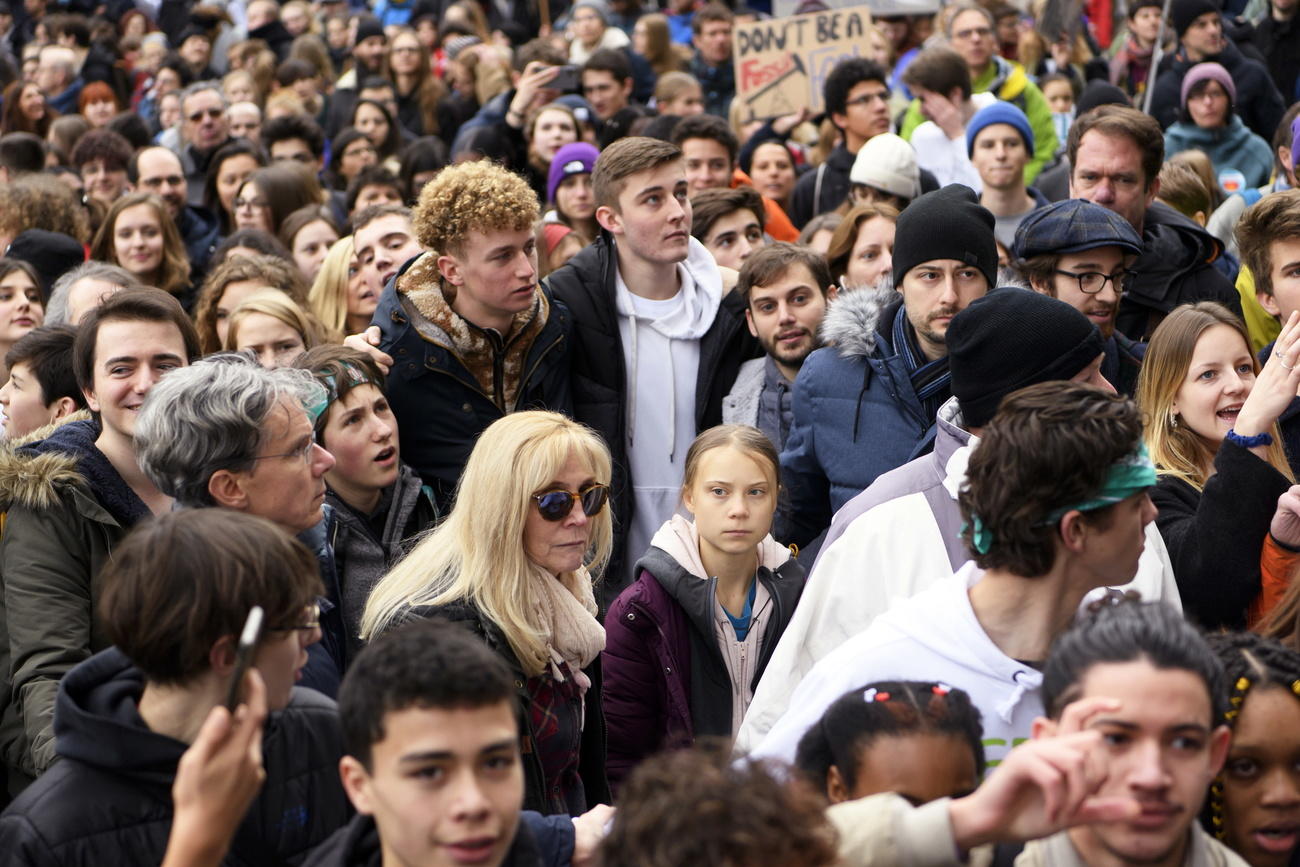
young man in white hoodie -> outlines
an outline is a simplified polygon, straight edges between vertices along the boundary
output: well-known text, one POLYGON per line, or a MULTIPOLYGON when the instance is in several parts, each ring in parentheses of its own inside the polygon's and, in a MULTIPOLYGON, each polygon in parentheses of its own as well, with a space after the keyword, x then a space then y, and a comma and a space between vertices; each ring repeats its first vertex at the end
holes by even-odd
POLYGON ((721 422, 721 405, 742 362, 762 352, 743 325, 744 300, 733 292, 724 292, 722 275, 708 250, 690 234, 692 216, 684 160, 677 146, 651 138, 627 137, 603 150, 591 175, 602 236, 547 279, 548 286, 573 314, 572 380, 574 417, 600 432, 613 453, 612 506, 617 517, 614 555, 602 586, 603 608, 632 580, 631 567, 647 549, 655 532, 677 509, 687 450, 697 433, 721 422))
POLYGON ((1133 579, 1144 547, 1145 529, 1157 513, 1146 493, 1156 474, 1141 445, 1142 422, 1135 403, 1095 386, 1069 382, 1043 382, 1011 394, 983 432, 980 447, 971 456, 960 500, 966 544, 976 553, 973 562, 881 615, 871 626, 820 660, 794 691, 788 709, 753 754, 792 761, 799 738, 840 694, 876 680, 936 679, 967 691, 982 713, 989 766, 994 767, 1014 744, 1030 736, 1033 719, 1042 713, 1040 669, 1054 638, 1068 627, 1085 595, 1095 589, 1133 579))

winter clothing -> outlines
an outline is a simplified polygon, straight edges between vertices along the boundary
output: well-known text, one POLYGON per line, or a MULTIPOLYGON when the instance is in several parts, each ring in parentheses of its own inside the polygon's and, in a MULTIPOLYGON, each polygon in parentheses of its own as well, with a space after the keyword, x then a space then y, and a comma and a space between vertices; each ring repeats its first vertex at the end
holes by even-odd
POLYGON ((1041 693, 1042 672, 1006 656, 983 631, 971 606, 967 590, 984 575, 973 562, 893 607, 819 661, 798 684, 790 698, 788 709, 750 756, 761 759, 774 758, 793 763, 799 738, 821 718, 827 707, 846 692, 880 680, 937 680, 966 691, 981 713, 986 754, 991 763, 1003 759, 1014 742, 1028 737, 1033 719, 1043 713, 1041 693))
POLYGON ((573 175, 586 174, 590 175, 600 152, 593 146, 585 142, 575 142, 563 146, 557 151, 550 164, 547 181, 547 202, 555 203, 557 189, 565 179, 573 175))
MULTIPOLYGON (((998 99, 1012 103, 1021 109, 1029 120, 1034 135, 1035 149, 1024 169, 1025 185, 1032 184, 1042 169, 1054 159, 1058 145, 1050 107, 1040 90, 1021 66, 995 55, 986 70, 972 79, 972 93, 991 93, 998 99)), ((898 134, 911 141, 912 133, 926 120, 921 112, 919 99, 913 99, 906 112, 898 134)))
MULTIPOLYGON (((1154 51, 1152 47, 1142 48, 1131 33, 1125 37, 1124 43, 1112 57, 1109 64, 1109 83, 1122 89, 1121 96, 1138 100, 1142 98, 1150 80, 1151 63, 1154 51)), ((1080 114, 1085 110, 1081 107, 1076 107, 1080 114)))
POLYGON ((1021 223, 1010 251, 1014 258, 1022 261, 1045 253, 1063 254, 1080 252, 1106 246, 1117 246, 1127 253, 1138 255, 1142 253, 1142 239, 1127 221, 1116 212, 1083 199, 1072 199, 1054 203, 1034 212, 1021 223))
MULTIPOLYGON (((937 580, 962 567, 970 556, 959 536, 962 520, 956 497, 965 480, 968 456, 978 441, 966 431, 954 398, 939 412, 933 451, 879 477, 873 484, 837 512, 794 615, 768 665, 737 739, 737 752, 745 752, 758 744, 790 705, 792 693, 806 674, 817 664, 878 619, 894 605, 933 586, 937 580)), ((1136 577, 1125 589, 1137 589, 1145 599, 1160 599, 1178 606, 1178 591, 1160 533, 1149 525, 1136 577)), ((922 678, 933 679, 938 675, 921 673, 922 678)))
POLYGON ((408 465, 400 463, 397 481, 384 491, 380 506, 374 515, 365 516, 352 509, 331 489, 327 490, 326 502, 333 507, 329 541, 332 548, 340 595, 339 603, 346 639, 347 658, 354 657, 364 645, 359 637, 361 616, 368 596, 380 579, 407 551, 407 544, 437 521, 437 511, 432 491, 408 465))
POLYGON ((1212 0, 1172 0, 1170 7, 1170 20, 1177 35, 1180 39, 1194 21, 1203 14, 1220 12, 1220 7, 1212 0))
POLYGON ((191 264, 190 283, 196 286, 201 284, 208 271, 211 257, 220 239, 220 224, 216 217, 205 208, 186 205, 180 214, 177 226, 186 248, 187 256, 191 264))
POLYGON ((977 111, 966 126, 966 144, 968 157, 973 153, 975 141, 979 133, 988 126, 996 124, 1006 124, 1012 126, 1022 136, 1027 153, 1033 153, 1035 149, 1034 136, 1027 117, 1020 108, 1011 103, 1003 101, 995 101, 990 105, 977 111))
MULTIPOLYGON (((982 191, 982 180, 978 172, 971 163, 967 135, 960 133, 952 140, 935 122, 927 120, 912 131, 910 141, 917 153, 918 164, 932 173, 941 185, 962 184, 978 193, 982 191)), ((997 100, 992 93, 974 93, 969 100, 977 112, 996 106, 997 100)))
POLYGON ((1268 71, 1284 102, 1289 104, 1300 98, 1300 18, 1293 16, 1283 22, 1267 15, 1254 26, 1253 42, 1264 57, 1268 71))
POLYGON ((1206 629, 1244 630, 1248 608, 1260 591, 1260 552, 1280 495, 1291 486, 1285 477, 1265 461, 1237 445, 1224 440, 1215 456, 1215 472, 1199 492, 1186 482, 1165 475, 1151 491, 1151 498, 1159 510, 1156 522, 1168 548, 1188 616, 1206 629))
POLYGON ((1235 287, 1213 264, 1222 251, 1220 242, 1189 219, 1161 202, 1154 202, 1146 211, 1142 233, 1144 252, 1133 265, 1135 276, 1121 300, 1116 325, 1117 330, 1135 340, 1145 340, 1164 317, 1177 306, 1197 301, 1210 300, 1219 302, 1240 317, 1241 305, 1235 287))
POLYGON ((1100 371, 1103 377, 1121 394, 1131 397, 1136 397, 1137 381, 1147 347, 1146 343, 1133 341, 1116 330, 1104 343, 1105 356, 1100 371))
POLYGON ((380 348, 396 360, 388 377, 386 392, 395 415, 400 418, 401 455, 433 490, 439 511, 447 511, 456 485, 476 438, 488 425, 509 412, 532 408, 570 412, 568 356, 571 319, 564 305, 553 301, 548 290, 538 289, 533 306, 517 315, 508 335, 477 327, 454 312, 444 293, 434 254, 426 253, 408 262, 383 292, 372 322, 381 329, 380 348))
POLYGON ((676 515, 656 534, 653 545, 637 565, 639 579, 616 599, 607 616, 607 644, 602 660, 605 676, 604 706, 610 729, 608 768, 611 782, 618 785, 641 759, 664 747, 689 745, 696 737, 711 736, 731 738, 737 730, 767 663, 795 609, 803 586, 805 572, 787 550, 768 537, 759 545, 760 565, 755 578, 758 588, 747 640, 738 642, 716 597, 717 578, 708 576, 699 559, 697 530, 688 520, 676 515))
POLYGON ((1180 90, 1180 105, 1185 108, 1189 98, 1191 90, 1198 84, 1205 81, 1215 81, 1222 87, 1228 98, 1230 105, 1235 105, 1237 98, 1236 88, 1229 73, 1222 65, 1212 62, 1201 62, 1190 68, 1183 79, 1180 90))
MULTIPOLYGON (((1268 142, 1285 113, 1285 104, 1266 68, 1258 61, 1244 55, 1238 47, 1230 41, 1226 41, 1223 51, 1216 57, 1207 58, 1220 64, 1226 69, 1235 85, 1237 98, 1234 102, 1237 112, 1250 130, 1268 142)), ((1163 59, 1155 81, 1150 112, 1165 130, 1177 120, 1183 103, 1180 99, 1182 82, 1185 76, 1196 63, 1189 59, 1181 46, 1176 53, 1163 59)))
MULTIPOLYGON (((572 859, 575 832, 572 820, 567 816, 544 816, 532 811, 522 811, 514 840, 500 867, 568 867, 572 859)), ((366 815, 357 815, 309 854, 301 867, 383 867, 379 833, 374 818, 366 815)))
POLYGON ((732 389, 724 399, 722 409, 722 424, 742 424, 757 427, 769 438, 779 451, 783 450, 793 422, 793 383, 786 380, 770 357, 749 360, 741 366, 732 389))
POLYGON ((201 151, 192 144, 186 144, 179 153, 187 185, 187 205, 203 209, 206 184, 206 175, 210 159, 219 149, 231 140, 227 140, 207 151, 201 151))
POLYGON ((901 286, 905 275, 913 268, 925 262, 940 259, 954 259, 977 267, 984 275, 990 288, 997 284, 997 253, 992 230, 994 222, 993 215, 982 206, 972 190, 959 184, 951 184, 939 190, 923 195, 911 203, 898 217, 893 252, 893 286, 901 286))
POLYGON ((919 170, 916 150, 907 142, 900 137, 891 133, 882 133, 868 140, 859 150, 849 174, 850 183, 866 185, 892 195, 911 200, 921 195, 919 170))
MULTIPOLYGON (((144 686, 144 677, 118 649, 110 648, 69 671, 59 694, 55 725, 60 761, 20 795, 0 818, 0 845, 13 865, 118 864, 161 863, 174 815, 171 788, 177 765, 188 745, 147 729, 136 708, 144 686)), ((261 743, 266 780, 234 837, 226 865, 280 865, 295 862, 346 822, 352 811, 339 780, 337 766, 344 749, 335 703, 311 690, 294 688, 288 707, 269 716, 261 743)))
MULTIPOLYGON (((534 677, 527 676, 501 628, 470 602, 457 602, 443 606, 423 606, 411 609, 406 618, 440 618, 459 624, 473 632, 506 662, 513 675, 522 718, 530 728, 522 734, 525 780, 524 809, 550 814, 563 813, 578 815, 595 804, 610 802, 609 787, 605 777, 606 731, 601 699, 601 671, 598 659, 580 673, 591 682, 584 695, 558 695, 557 680, 550 672, 534 677), (576 764, 577 777, 575 789, 561 791, 561 781, 549 780, 545 770, 544 741, 553 741, 558 738, 573 738, 573 743, 567 748, 569 761, 576 764), (544 738, 536 723, 544 719, 550 730, 544 738)), ((577 684, 577 674, 564 665, 560 670, 565 679, 559 686, 577 684)))
POLYGON ((850 188, 850 176, 856 160, 855 154, 850 153, 841 142, 836 145, 821 165, 799 177, 791 197, 790 218, 797 227, 801 228, 814 217, 835 209, 847 198, 850 188))
POLYGON ((1221 179, 1226 172, 1237 171, 1243 175, 1246 187, 1258 187, 1267 183, 1272 173, 1274 157, 1269 143, 1248 129, 1237 114, 1231 113, 1225 126, 1217 128, 1202 128, 1191 122, 1176 122, 1166 130, 1165 143, 1166 156, 1170 157, 1185 150, 1197 149, 1205 152, 1212 162, 1216 177, 1221 179))
MULTIPOLYGON (((630 40, 627 34, 615 27, 606 27, 598 43, 590 49, 586 48, 579 40, 575 39, 571 42, 569 49, 569 63, 581 67, 596 51, 604 49, 623 50, 630 54, 630 40)), ((587 3, 586 5, 594 7, 595 4, 587 3)))
MULTIPOLYGON (((637 519, 633 496, 634 485, 645 483, 633 474, 631 451, 636 415, 658 414, 664 417, 662 389, 669 383, 660 381, 652 399, 649 391, 629 393, 636 368, 627 362, 632 348, 623 334, 631 319, 623 310, 633 301, 618 289, 617 257, 613 239, 606 233, 546 279, 546 286, 571 312, 573 324, 573 417, 599 432, 611 451, 613 462, 611 504, 615 518, 615 550, 601 585, 602 609, 632 580, 624 558, 629 529, 637 519)), ((721 406, 743 361, 761 355, 761 349, 743 324, 744 299, 732 291, 723 296, 707 328, 696 341, 688 341, 698 347, 698 363, 694 365, 694 435, 721 422, 721 406)), ((707 250, 692 237, 687 261, 677 267, 680 276, 689 268, 706 281, 718 273, 707 250)), ((689 441, 674 443, 672 458, 683 461, 689 441)), ((637 333, 641 339, 655 326, 652 320, 640 319, 637 333)), ((657 522, 643 540, 647 548, 657 522)), ((675 491, 680 482, 680 475, 671 486, 675 491)), ((690 315, 683 307, 682 318, 690 315)), ((661 450, 667 443, 655 444, 661 450)))
POLYGON ((94 444, 101 430, 94 421, 79 421, 57 427, 46 439, 0 457, 0 504, 8 509, 4 535, 0 542, 0 569, 4 583, 4 619, 7 623, 13 688, 12 703, 6 711, 7 724, 21 718, 23 734, 6 724, 5 758, 8 765, 30 776, 43 772, 55 759, 52 718, 59 681, 76 665, 108 645, 96 617, 102 570, 113 548, 135 524, 152 516, 149 510, 94 444))
MULTIPOLYGON (((802 367, 795 383, 793 427, 781 458, 783 484, 787 487, 788 501, 779 514, 777 539, 805 546, 829 524, 833 513, 882 474, 906 462, 923 442, 934 420, 918 394, 902 347, 895 340, 895 326, 903 305, 901 294, 891 290, 859 290, 841 294, 828 308, 821 331, 828 346, 812 353, 802 367)), ((951 394, 940 388, 935 397, 945 399, 951 394)))
POLYGON ((25 229, 13 238, 3 256, 28 263, 36 270, 39 280, 39 289, 44 304, 48 305, 49 299, 54 282, 65 273, 86 261, 85 248, 73 238, 67 235, 42 229, 25 229))
POLYGON ((730 104, 735 94, 735 81, 734 64, 730 59, 719 65, 715 66, 706 61, 697 50, 693 54, 688 71, 698 80, 703 91, 705 111, 725 119, 729 117, 730 104))

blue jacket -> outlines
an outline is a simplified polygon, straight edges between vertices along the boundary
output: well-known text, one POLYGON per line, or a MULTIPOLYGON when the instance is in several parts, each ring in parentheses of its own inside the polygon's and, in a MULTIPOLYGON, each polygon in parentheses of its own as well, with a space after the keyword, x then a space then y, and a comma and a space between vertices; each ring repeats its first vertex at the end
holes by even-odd
MULTIPOLYGON (((486 393, 454 349, 449 335, 418 312, 407 296, 397 292, 396 283, 430 254, 410 260, 386 287, 371 323, 381 329, 380 348, 395 359, 387 380, 387 397, 399 424, 400 449, 403 458, 433 490, 439 513, 447 514, 457 482, 477 438, 486 427, 509 412, 527 409, 547 409, 572 415, 569 378, 569 348, 572 325, 568 308, 541 288, 549 309, 546 320, 524 356, 522 379, 511 407, 501 407, 486 393)), ((504 376, 498 354, 496 376, 504 376)))
POLYGON ((1216 129, 1204 129, 1192 123, 1179 121, 1169 127, 1165 135, 1165 152, 1167 158, 1186 150, 1199 149, 1210 158, 1216 177, 1221 177, 1225 171, 1236 170, 1244 175, 1246 188, 1258 187, 1267 183, 1272 173, 1274 156, 1269 143, 1249 130, 1237 114, 1231 113, 1227 126, 1216 129))
POLYGON ((902 296, 893 290, 861 290, 842 293, 831 305, 822 324, 822 336, 828 346, 814 352, 803 364, 794 386, 794 420, 781 458, 782 480, 789 493, 786 509, 778 517, 779 540, 804 546, 830 525, 832 514, 882 474, 908 462, 935 422, 934 417, 927 417, 916 394, 902 356, 893 347, 891 334, 894 317, 902 305, 902 296))

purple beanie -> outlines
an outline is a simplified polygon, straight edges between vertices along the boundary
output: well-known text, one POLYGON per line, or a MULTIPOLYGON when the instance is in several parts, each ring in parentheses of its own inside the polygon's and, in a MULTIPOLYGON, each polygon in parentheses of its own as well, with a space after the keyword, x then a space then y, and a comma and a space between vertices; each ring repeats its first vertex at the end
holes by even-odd
POLYGON ((1292 135, 1292 155, 1291 160, 1293 169, 1300 161, 1300 116, 1293 121, 1291 129, 1292 135))
POLYGON ((557 152, 552 160, 549 168, 547 186, 548 202, 554 203, 557 190, 565 178, 579 174, 592 174, 599 152, 593 145, 585 142, 576 142, 562 146, 557 152))
POLYGON ((1187 104, 1191 90, 1198 84, 1207 80, 1214 80, 1222 86, 1229 99, 1230 103, 1235 106, 1237 99, 1236 89, 1229 72, 1222 65, 1212 62, 1203 62, 1194 66, 1186 73, 1182 83, 1181 90, 1180 104, 1185 108, 1187 104))

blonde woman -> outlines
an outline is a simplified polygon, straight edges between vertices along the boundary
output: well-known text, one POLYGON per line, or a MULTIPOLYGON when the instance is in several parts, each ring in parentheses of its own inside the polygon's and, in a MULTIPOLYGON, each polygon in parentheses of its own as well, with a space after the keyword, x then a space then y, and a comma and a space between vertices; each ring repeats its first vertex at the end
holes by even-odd
POLYGON ((1211 301, 1177 307, 1156 329, 1149 344, 1138 380, 1137 398, 1146 419, 1144 441, 1160 477, 1150 496, 1159 510, 1157 525, 1168 550, 1186 613, 1206 629, 1244 629, 1249 609, 1261 590, 1260 554, 1281 497, 1293 483, 1276 420, 1295 398, 1300 381, 1300 314, 1293 314, 1283 329, 1266 364, 1262 368, 1252 354, 1243 323, 1225 308, 1211 301))
POLYGON ((362 275, 355 254, 353 238, 350 234, 338 240, 328 251, 310 291, 309 307, 328 332, 339 334, 356 334, 362 332, 370 323, 379 301, 379 293, 368 286, 362 275))
POLYGON ((303 353, 324 342, 322 331, 316 319, 280 290, 268 289, 253 294, 244 299, 229 316, 224 345, 225 350, 251 352, 262 367, 269 369, 292 366, 303 353))
POLYGON ((450 516, 375 586, 361 619, 361 639, 369 640, 411 618, 435 616, 466 624, 508 663, 515 673, 525 730, 525 809, 574 815, 609 797, 604 768, 605 738, 597 660, 605 642, 592 587, 609 556, 613 522, 607 504, 611 471, 610 453, 595 433, 558 413, 524 410, 499 419, 483 432, 467 462, 450 516))

